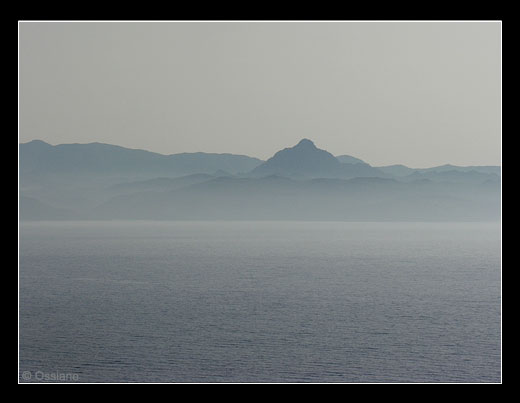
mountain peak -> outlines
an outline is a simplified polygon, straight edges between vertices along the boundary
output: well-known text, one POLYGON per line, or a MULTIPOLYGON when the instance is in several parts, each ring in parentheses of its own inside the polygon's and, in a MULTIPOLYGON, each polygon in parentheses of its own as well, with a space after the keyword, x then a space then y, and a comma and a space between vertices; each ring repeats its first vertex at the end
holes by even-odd
POLYGON ((315 144, 310 140, 305 138, 304 138, 295 146, 298 147, 311 147, 316 148, 315 144))
POLYGON ((52 145, 43 141, 38 139, 34 139, 34 140, 24 143, 19 144, 22 145, 27 146, 25 145, 34 146, 39 146, 52 147, 52 145))
POLYGON ((329 174, 336 171, 340 165, 339 161, 331 154, 324 150, 318 149, 310 139, 302 139, 296 146, 278 151, 275 155, 262 164, 255 168, 251 173, 254 175, 270 175, 274 174, 284 176, 315 175, 319 176, 329 174))

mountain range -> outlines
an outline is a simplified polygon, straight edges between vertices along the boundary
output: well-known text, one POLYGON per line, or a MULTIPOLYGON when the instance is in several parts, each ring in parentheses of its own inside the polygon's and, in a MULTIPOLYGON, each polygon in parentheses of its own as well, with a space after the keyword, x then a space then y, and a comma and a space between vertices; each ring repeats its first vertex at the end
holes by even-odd
POLYGON ((360 159, 349 155, 336 156, 319 148, 309 139, 303 139, 296 145, 279 151, 266 161, 243 155, 199 153, 186 153, 166 155, 101 143, 53 145, 37 140, 19 145, 19 198, 20 220, 90 219, 229 219, 252 220, 259 219, 326 220, 495 220, 500 218, 500 166, 461 167, 450 165, 421 169, 415 169, 400 165, 374 167, 360 159))
POLYGON ((262 160, 242 155, 206 153, 182 153, 170 155, 165 155, 137 149, 130 149, 118 146, 100 143, 80 144, 63 144, 54 146, 39 140, 35 140, 28 143, 20 144, 20 174, 41 173, 57 174, 66 173, 73 174, 134 175, 142 176, 151 175, 184 175, 194 173, 211 173, 221 170, 234 174, 242 172, 248 172, 260 164, 262 160))

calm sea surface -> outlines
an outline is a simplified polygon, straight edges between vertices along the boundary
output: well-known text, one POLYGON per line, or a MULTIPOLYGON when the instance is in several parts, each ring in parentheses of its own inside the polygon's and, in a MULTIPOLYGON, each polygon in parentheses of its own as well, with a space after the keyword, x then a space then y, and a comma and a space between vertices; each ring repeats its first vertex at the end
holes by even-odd
POLYGON ((126 382, 501 382, 501 284, 500 223, 198 222, 43 222, 20 224, 19 291, 19 381, 126 382))

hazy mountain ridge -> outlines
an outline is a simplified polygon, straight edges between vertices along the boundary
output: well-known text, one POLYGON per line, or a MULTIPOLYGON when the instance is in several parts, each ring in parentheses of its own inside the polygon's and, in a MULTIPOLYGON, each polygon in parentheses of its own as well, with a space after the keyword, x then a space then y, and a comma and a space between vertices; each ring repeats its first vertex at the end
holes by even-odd
POLYGON ((190 175, 174 178, 163 177, 144 180, 120 183, 110 186, 108 190, 117 193, 130 193, 149 190, 162 191, 172 190, 193 184, 203 182, 215 178, 215 175, 205 174, 192 174, 190 175))
POLYGON ((467 183, 469 182, 474 183, 483 183, 487 181, 500 181, 499 175, 492 173, 485 173, 474 170, 463 171, 461 170, 451 169, 453 170, 446 170, 436 171, 432 170, 420 171, 414 171, 412 174, 402 177, 402 180, 411 181, 426 179, 439 182, 449 182, 458 183, 462 182, 467 183))
POLYGON ((382 166, 376 168, 390 175, 397 177, 402 177, 410 175, 416 172, 421 173, 437 173, 449 171, 468 172, 474 171, 479 173, 501 175, 501 166, 458 166, 447 164, 429 168, 411 168, 397 163, 396 165, 382 166))
POLYGON ((126 173, 152 174, 183 175, 198 173, 213 173, 220 170, 232 173, 247 172, 263 162, 259 159, 242 155, 206 153, 184 153, 165 155, 143 150, 125 148, 119 146, 100 143, 80 144, 64 144, 53 146, 38 139, 27 143, 20 144, 20 174, 35 172, 60 173, 64 172, 73 173, 105 174, 126 173))
POLYGON ((416 186, 416 182, 404 183, 392 179, 374 178, 332 179, 315 179, 303 181, 274 176, 259 178, 218 178, 166 192, 142 192, 115 198, 93 210, 92 218, 101 219, 110 218, 127 219, 131 218, 148 219, 263 219, 354 220, 389 219, 398 220, 423 219, 428 220, 435 219, 446 220, 458 217, 462 219, 497 219, 499 194, 495 192, 489 193, 485 187, 476 185, 455 186, 451 184, 435 183, 430 186, 416 186), (143 210, 143 204, 150 207, 143 210))
POLYGON ((335 157, 327 151, 317 148, 311 140, 304 139, 295 146, 283 149, 266 161, 228 154, 186 153, 167 156, 142 150, 132 150, 117 146, 96 143, 52 146, 39 140, 20 145, 20 219, 241 219, 354 220, 495 220, 500 217, 500 174, 500 167, 458 167, 451 165, 416 170, 400 165, 378 168, 349 156, 335 157))
POLYGON ((356 163, 367 164, 366 162, 358 158, 348 155, 340 155, 335 157, 341 163, 358 164, 356 163))

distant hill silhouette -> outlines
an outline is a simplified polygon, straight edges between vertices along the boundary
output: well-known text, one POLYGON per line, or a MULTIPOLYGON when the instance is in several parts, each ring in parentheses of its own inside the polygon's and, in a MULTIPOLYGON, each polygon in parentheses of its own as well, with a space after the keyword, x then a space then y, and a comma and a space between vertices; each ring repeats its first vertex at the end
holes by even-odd
POLYGON ((349 155, 339 155, 341 156, 336 156, 336 159, 341 163, 356 164, 360 163, 365 164, 367 163, 362 160, 349 155))
POLYGON ((500 175, 501 171, 501 166, 457 166, 448 164, 429 168, 412 168, 399 164, 395 164, 397 165, 381 166, 377 167, 380 171, 396 177, 403 177, 414 173, 415 172, 422 173, 451 171, 468 172, 473 171, 488 174, 500 175))
POLYGON ((394 165, 376 167, 380 170, 390 175, 400 177, 412 174, 415 170, 406 166, 400 164, 396 164, 394 165))
POLYGON ((198 173, 213 173, 220 170, 232 173, 247 172, 263 162, 258 159, 242 155, 202 153, 203 152, 165 155, 142 150, 130 149, 118 146, 100 143, 80 144, 64 144, 53 146, 37 139, 28 143, 20 144, 20 174, 31 173, 105 174, 121 174, 138 173, 144 176, 148 174, 183 175, 198 173))
POLYGON ((409 175, 403 177, 402 179, 408 181, 413 181, 425 179, 438 182, 465 183, 483 183, 487 181, 494 181, 498 182, 501 178, 499 176, 493 173, 484 173, 473 170, 467 171, 452 169, 451 170, 431 171, 433 170, 415 171, 409 175))

